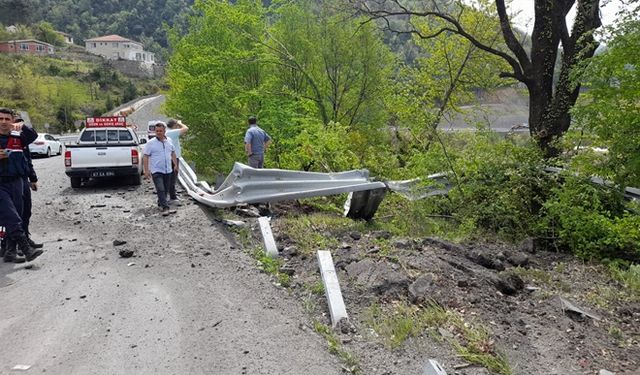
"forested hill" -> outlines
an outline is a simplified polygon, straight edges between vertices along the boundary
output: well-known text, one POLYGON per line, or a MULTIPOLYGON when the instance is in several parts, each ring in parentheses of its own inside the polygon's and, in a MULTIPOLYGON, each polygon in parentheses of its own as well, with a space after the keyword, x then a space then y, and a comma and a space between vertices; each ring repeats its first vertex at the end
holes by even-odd
POLYGON ((116 34, 142 42, 149 51, 158 52, 167 47, 167 41, 166 30, 163 24, 174 25, 185 25, 187 15, 190 10, 194 0, 31 0, 0 0, 0 21, 3 25, 22 24, 26 25, 43 21, 51 23, 55 29, 66 32, 72 35, 78 44, 82 44, 83 39, 110 34, 116 34))

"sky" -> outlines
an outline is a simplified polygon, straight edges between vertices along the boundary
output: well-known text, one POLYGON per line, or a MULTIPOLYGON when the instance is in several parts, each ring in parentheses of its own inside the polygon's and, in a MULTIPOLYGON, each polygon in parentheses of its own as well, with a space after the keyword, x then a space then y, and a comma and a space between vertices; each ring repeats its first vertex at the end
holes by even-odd
MULTIPOLYGON (((520 12, 521 13, 512 20, 518 26, 531 32, 533 27, 534 5, 534 0, 513 0, 509 6, 510 13, 520 12)), ((601 0, 601 17, 603 25, 608 26, 614 22, 616 18, 616 14, 624 5, 621 0, 601 0)), ((575 15, 575 6, 568 15, 567 18, 567 24, 570 31, 575 15)))

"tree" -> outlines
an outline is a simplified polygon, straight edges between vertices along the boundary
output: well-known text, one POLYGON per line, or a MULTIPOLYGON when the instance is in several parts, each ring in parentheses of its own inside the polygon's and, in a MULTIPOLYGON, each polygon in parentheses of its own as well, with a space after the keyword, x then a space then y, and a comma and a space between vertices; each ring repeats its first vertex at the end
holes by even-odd
POLYGON ((622 21, 612 32, 605 51, 582 65, 575 78, 583 83, 588 89, 574 110, 577 123, 585 130, 594 132, 603 146, 608 147, 607 162, 602 170, 597 171, 599 175, 612 178, 622 186, 640 186, 640 117, 640 108, 637 101, 640 96, 640 22, 635 16, 640 9, 640 5, 634 10, 622 15, 622 21))
MULTIPOLYGON (((523 42, 519 40, 513 28, 504 0, 495 0, 494 5, 499 21, 500 30, 507 50, 489 45, 477 37, 477 30, 467 29, 460 21, 465 13, 474 10, 468 1, 454 0, 437 1, 433 0, 422 10, 411 8, 396 0, 386 0, 378 7, 379 2, 371 3, 358 0, 353 0, 357 8, 369 15, 371 20, 382 20, 389 30, 403 32, 411 32, 425 39, 435 38, 446 33, 454 33, 467 39, 478 49, 501 58, 508 63, 509 69, 501 72, 500 76, 514 79, 524 84, 529 92, 529 125, 531 134, 547 157, 555 156, 560 152, 555 143, 569 128, 571 124, 570 110, 577 100, 581 86, 572 82, 570 78, 571 73, 578 63, 593 56, 598 45, 592 33, 601 26, 599 14, 599 0, 585 0, 577 2, 577 13, 570 32, 566 22, 567 14, 577 1, 573 0, 535 0, 535 20, 532 34, 530 51, 526 50, 523 42), (440 28, 429 34, 422 34, 412 23, 415 18, 424 18, 444 22, 440 28), (392 29, 390 20, 394 18, 409 16, 408 28, 404 30, 392 29), (560 69, 556 71, 556 63, 560 57, 560 69)), ((481 9, 489 4, 486 0, 480 0, 475 3, 475 9, 481 9)))
POLYGON ((64 40, 62 36, 56 32, 51 24, 43 21, 38 24, 36 28, 36 38, 42 41, 53 45, 60 46, 65 45, 64 40))

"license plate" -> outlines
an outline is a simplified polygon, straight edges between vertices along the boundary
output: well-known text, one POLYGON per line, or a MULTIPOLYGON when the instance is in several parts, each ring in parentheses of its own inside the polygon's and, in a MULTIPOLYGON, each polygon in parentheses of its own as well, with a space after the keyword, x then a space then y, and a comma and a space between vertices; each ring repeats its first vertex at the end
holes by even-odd
POLYGON ((91 177, 106 177, 115 176, 115 173, 112 171, 96 171, 91 173, 91 177))

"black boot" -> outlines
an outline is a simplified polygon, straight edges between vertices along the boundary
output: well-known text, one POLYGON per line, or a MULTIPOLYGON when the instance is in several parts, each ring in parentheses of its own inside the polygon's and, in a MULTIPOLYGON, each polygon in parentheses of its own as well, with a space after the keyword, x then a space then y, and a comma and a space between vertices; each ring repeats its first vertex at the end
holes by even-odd
POLYGON ((19 250, 21 250, 25 257, 28 262, 32 261, 39 256, 43 254, 43 250, 37 249, 32 249, 26 236, 22 235, 20 237, 16 238, 17 246, 19 250))
POLYGON ((43 244, 41 243, 36 243, 29 237, 27 237, 27 241, 29 242, 30 247, 34 249, 38 249, 43 247, 43 244))
MULTIPOLYGON (((15 242, 11 241, 13 243, 8 243, 4 246, 6 246, 5 252, 3 256, 3 259, 5 263, 23 263, 25 262, 25 258, 18 257, 16 251, 15 242)), ((7 242, 7 240, 4 241, 7 242)))

